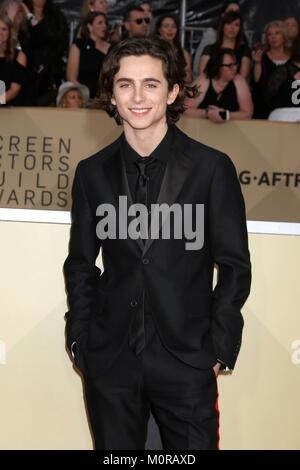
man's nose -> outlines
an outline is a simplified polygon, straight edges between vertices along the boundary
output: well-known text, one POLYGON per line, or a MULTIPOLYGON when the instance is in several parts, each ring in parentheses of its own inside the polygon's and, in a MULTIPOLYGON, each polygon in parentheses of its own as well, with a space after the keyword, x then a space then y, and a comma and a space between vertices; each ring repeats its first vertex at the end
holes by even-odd
POLYGON ((138 86, 137 85, 134 89, 134 94, 133 98, 135 102, 141 102, 143 99, 143 91, 142 87, 138 86))

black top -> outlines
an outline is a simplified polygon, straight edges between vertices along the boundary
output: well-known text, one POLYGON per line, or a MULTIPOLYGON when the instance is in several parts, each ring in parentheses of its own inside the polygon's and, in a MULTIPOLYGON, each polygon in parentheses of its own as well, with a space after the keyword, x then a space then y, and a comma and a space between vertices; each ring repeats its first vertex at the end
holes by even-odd
MULTIPOLYGON (((148 209, 150 210, 149 205, 156 203, 158 197, 167 163, 171 153, 172 144, 174 136, 174 130, 173 126, 169 126, 167 133, 159 144, 148 157, 141 157, 128 143, 124 134, 121 150, 125 163, 126 173, 132 197, 134 203, 136 203, 135 192, 138 178, 140 173, 136 162, 142 158, 147 158, 151 157, 152 162, 147 165, 147 176, 149 177, 148 184, 148 192, 149 196, 148 203, 148 209)), ((145 300, 145 308, 144 313, 148 315, 151 314, 148 298, 146 293, 145 300)))
MULTIPOLYGON (((251 59, 252 56, 250 47, 246 44, 242 44, 238 49, 234 50, 235 53, 237 58, 238 67, 237 71, 239 72, 241 67, 242 57, 247 57, 251 59)), ((215 44, 211 44, 211 45, 206 46, 203 51, 202 55, 207 55, 211 57, 210 61, 211 60, 213 60, 214 55, 217 53, 218 49, 215 44)))
POLYGON ((90 91, 90 97, 94 98, 96 95, 98 87, 99 77, 103 62, 106 56, 107 55, 100 51, 95 47, 95 42, 91 39, 88 40, 80 38, 78 38, 73 42, 79 48, 80 54, 79 70, 78 81, 88 87, 90 91))
POLYGON ((272 76, 278 68, 282 67, 282 64, 279 65, 275 62, 270 59, 267 53, 263 53, 262 58, 261 64, 262 70, 260 80, 257 82, 254 81, 254 77, 252 77, 252 91, 254 106, 254 118, 261 119, 267 119, 269 114, 274 108, 271 104, 269 98, 269 82, 272 76))
MULTIPOLYGON (((13 61, 8 61, 6 58, 0 57, 0 80, 4 82, 5 84, 6 91, 8 91, 12 83, 16 83, 22 85, 24 84, 25 76, 25 67, 17 61, 17 57, 19 53, 19 50, 16 50, 13 61)), ((7 104, 10 106, 15 104, 13 99, 7 104)))
POLYGON ((153 157, 153 161, 147 165, 147 175, 149 178, 148 184, 149 192, 149 204, 153 204, 156 202, 159 192, 167 162, 170 156, 173 137, 173 127, 169 126, 167 133, 160 143, 148 157, 141 157, 129 144, 124 136, 122 144, 122 152, 125 163, 127 177, 133 201, 135 202, 135 190, 139 174, 139 170, 136 163, 139 159, 144 158, 153 157))
POLYGON ((30 22, 28 23, 29 39, 26 44, 24 50, 28 58, 28 67, 32 70, 38 71, 42 65, 44 69, 50 70, 52 75, 61 74, 63 63, 62 58, 64 54, 66 54, 68 47, 68 25, 63 14, 59 12, 59 16, 55 17, 46 17, 33 26, 30 22))
POLYGON ((300 67, 298 66, 290 60, 285 64, 281 66, 278 66, 271 76, 268 84, 267 95, 268 101, 272 109, 283 108, 300 107, 300 103, 293 101, 292 96, 295 92, 297 90, 291 86, 295 80, 294 76, 300 71, 300 67))
POLYGON ((210 105, 214 105, 228 110, 234 112, 239 110, 239 106, 236 87, 234 82, 235 81, 231 80, 222 92, 218 94, 214 88, 213 85, 212 79, 210 79, 209 87, 203 100, 198 106, 199 109, 206 109, 210 105))

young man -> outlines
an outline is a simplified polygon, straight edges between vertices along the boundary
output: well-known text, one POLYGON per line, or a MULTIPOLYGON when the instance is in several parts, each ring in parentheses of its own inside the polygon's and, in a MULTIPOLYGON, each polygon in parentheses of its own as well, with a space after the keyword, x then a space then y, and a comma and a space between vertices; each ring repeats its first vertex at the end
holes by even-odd
POLYGON ((164 449, 218 449, 217 375, 219 367, 233 369, 240 348, 243 321, 240 310, 249 293, 251 277, 244 204, 234 165, 227 156, 191 139, 174 125, 183 110, 184 90, 183 81, 184 73, 179 69, 172 47, 162 39, 127 39, 112 48, 103 65, 100 85, 102 106, 123 125, 124 133, 112 144, 78 165, 73 185, 72 225, 69 252, 64 267, 70 309, 67 315, 67 345, 83 375, 86 398, 96 449, 144 449, 150 409, 160 429, 164 449), (218 281, 214 291, 212 287, 214 262, 219 266, 218 281), (103 274, 94 264, 102 246, 103 274))

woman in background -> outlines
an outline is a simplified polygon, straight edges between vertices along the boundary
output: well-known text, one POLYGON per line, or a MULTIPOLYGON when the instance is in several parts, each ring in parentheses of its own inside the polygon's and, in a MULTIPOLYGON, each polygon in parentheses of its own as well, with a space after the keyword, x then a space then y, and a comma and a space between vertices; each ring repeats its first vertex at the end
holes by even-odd
POLYGON ((59 88, 56 100, 56 106, 61 108, 76 109, 83 108, 88 100, 89 98, 89 90, 85 85, 81 85, 70 82, 64 82, 59 88))
POLYGON ((253 74, 253 93, 255 110, 254 113, 254 117, 260 119, 267 119, 271 109, 266 97, 266 91, 268 87, 268 83, 270 78, 278 66, 284 65, 290 58, 291 53, 288 44, 288 37, 285 24, 281 21, 272 21, 265 26, 262 45, 254 48, 252 55, 254 63, 253 74))
POLYGON ((74 43, 76 38, 80 38, 82 33, 82 27, 85 19, 89 12, 99 12, 104 14, 107 15, 108 8, 108 4, 107 0, 84 0, 81 11, 79 23, 75 29, 74 38, 74 43))
POLYGON ((228 48, 233 50, 237 56, 238 73, 247 79, 249 75, 251 67, 251 50, 248 46, 244 32, 242 19, 240 13, 236 11, 230 11, 223 15, 220 21, 217 34, 217 39, 215 43, 206 47, 203 51, 203 54, 200 60, 199 69, 199 75, 204 73, 207 65, 210 61, 214 61, 216 56, 221 48, 228 48))
POLYGON ((271 109, 273 109, 269 117, 270 120, 296 121, 300 122, 300 35, 294 40, 291 55, 291 59, 283 65, 275 70, 270 78, 266 92, 271 109))
POLYGON ((288 47, 292 48, 294 40, 300 35, 300 25, 298 20, 294 17, 289 17, 285 19, 284 23, 286 27, 287 33, 288 43, 288 47))
POLYGON ((184 65, 185 71, 185 81, 189 84, 192 80, 192 68, 191 57, 187 50, 182 48, 180 43, 179 34, 179 23, 178 18, 173 15, 166 14, 158 18, 155 29, 155 34, 161 37, 172 44, 175 49, 177 53, 178 60, 184 65))
POLYGON ((17 105, 17 98, 21 91, 22 86, 24 82, 26 63, 27 62, 25 54, 17 49, 16 50, 17 41, 13 29, 13 25, 9 18, 4 16, 0 18, 0 79, 5 85, 5 92, 4 101, 6 105, 17 105))
POLYGON ((64 76, 64 65, 63 58, 67 52, 69 40, 69 33, 68 24, 65 17, 57 5, 54 4, 52 0, 23 0, 27 7, 27 11, 29 35, 29 42, 27 51, 28 55, 28 66, 30 74, 31 88, 33 92, 32 101, 39 106, 45 106, 52 105, 55 100, 57 89, 60 85, 64 76))
POLYGON ((75 40, 70 49, 67 66, 67 80, 79 84, 83 84, 87 86, 89 90, 91 99, 95 97, 97 93, 99 77, 103 61, 109 49, 110 45, 106 40, 108 28, 107 18, 105 14, 100 12, 89 12, 82 25, 82 37, 75 40))
POLYGON ((221 123, 228 120, 241 119, 251 119, 253 111, 253 106, 250 92, 246 79, 237 73, 238 66, 236 54, 232 49, 220 49, 213 62, 209 63, 206 70, 206 74, 200 75, 192 84, 198 87, 198 95, 194 98, 186 98, 185 103, 186 108, 185 115, 202 118, 206 118, 216 123, 221 123))

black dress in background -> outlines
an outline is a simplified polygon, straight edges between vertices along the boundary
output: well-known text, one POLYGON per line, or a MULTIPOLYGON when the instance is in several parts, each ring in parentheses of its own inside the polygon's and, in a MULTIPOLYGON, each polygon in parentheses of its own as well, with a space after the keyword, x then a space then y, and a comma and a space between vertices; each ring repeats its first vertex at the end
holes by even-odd
POLYGON ((265 52, 262 57, 262 63, 261 61, 262 71, 261 76, 259 81, 255 83, 253 75, 251 79, 254 110, 253 119, 267 119, 269 115, 273 108, 268 97, 268 90, 269 82, 273 74, 282 64, 278 65, 270 59, 265 52))
POLYGON ((217 106, 226 110, 233 112, 239 111, 239 106, 236 87, 234 82, 232 79, 221 93, 217 93, 213 86, 212 79, 210 79, 209 87, 203 100, 198 106, 199 109, 206 109, 210 105, 217 106))
POLYGON ((100 51, 95 47, 95 42, 91 39, 76 38, 74 43, 78 48, 80 52, 79 72, 78 77, 78 81, 88 87, 90 92, 90 97, 93 98, 96 96, 98 87, 99 77, 103 62, 106 56, 107 55, 100 51))
POLYGON ((270 78, 269 82, 266 96, 269 105, 272 110, 280 108, 300 108, 300 103, 296 102, 292 100, 292 95, 297 90, 291 86, 295 80, 294 76, 300 72, 300 67, 291 60, 289 60, 286 64, 277 67, 270 78))
MULTIPOLYGON (((0 80, 4 82, 5 84, 6 91, 8 91, 12 83, 17 83, 23 87, 26 79, 26 68, 17 61, 17 57, 19 53, 19 50, 16 50, 13 60, 9 61, 5 58, 0 57, 0 80)), ((16 98, 8 102, 5 106, 16 106, 20 104, 20 93, 16 98)))
POLYGON ((26 45, 26 51, 28 68, 31 86, 30 88, 32 105, 46 106, 53 103, 56 93, 56 89, 60 86, 65 74, 65 68, 63 58, 67 55, 69 36, 67 21, 61 11, 57 10, 55 14, 47 17, 46 16, 34 26, 29 22, 28 27, 29 38, 26 45))

